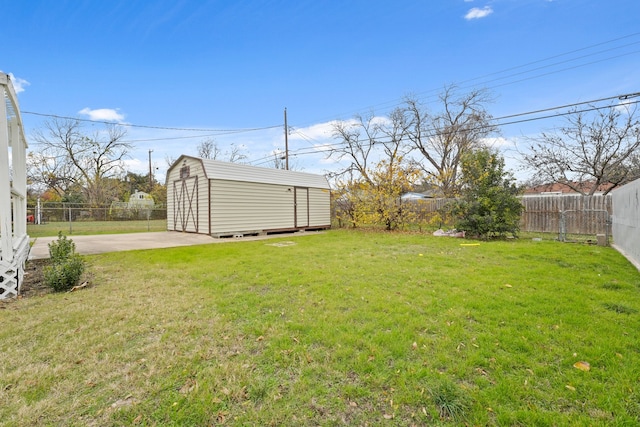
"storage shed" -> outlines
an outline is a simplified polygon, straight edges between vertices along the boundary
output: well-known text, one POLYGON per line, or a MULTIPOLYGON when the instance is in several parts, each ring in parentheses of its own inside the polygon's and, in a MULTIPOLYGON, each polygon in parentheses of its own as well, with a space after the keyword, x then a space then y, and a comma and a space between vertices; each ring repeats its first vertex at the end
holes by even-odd
POLYGON ((294 171, 264 168, 182 155, 168 170, 166 182, 167 190, 167 226, 169 231, 191 232, 221 237, 281 232, 288 231, 325 229, 330 227, 330 188, 325 176, 294 171))

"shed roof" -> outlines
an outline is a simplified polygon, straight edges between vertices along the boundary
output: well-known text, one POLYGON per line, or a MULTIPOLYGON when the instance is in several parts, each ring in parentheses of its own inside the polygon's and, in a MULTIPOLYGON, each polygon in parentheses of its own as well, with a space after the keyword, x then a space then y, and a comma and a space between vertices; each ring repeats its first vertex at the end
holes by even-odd
POLYGON ((317 188, 326 189, 331 189, 325 176, 303 172, 268 168, 259 167, 248 165, 182 155, 171 167, 170 170, 180 165, 184 158, 190 158, 201 162, 207 179, 248 182, 317 188))

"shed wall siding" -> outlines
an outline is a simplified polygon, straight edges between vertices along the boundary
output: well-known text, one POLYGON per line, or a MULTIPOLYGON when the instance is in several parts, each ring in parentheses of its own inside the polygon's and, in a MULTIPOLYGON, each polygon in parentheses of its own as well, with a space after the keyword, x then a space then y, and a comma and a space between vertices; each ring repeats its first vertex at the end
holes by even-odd
POLYGON ((291 187, 269 184, 233 181, 211 180, 211 234, 236 232, 294 228, 294 195, 291 187))
POLYGON ((329 226, 331 222, 330 215, 330 194, 329 190, 316 188, 309 188, 309 227, 329 226))

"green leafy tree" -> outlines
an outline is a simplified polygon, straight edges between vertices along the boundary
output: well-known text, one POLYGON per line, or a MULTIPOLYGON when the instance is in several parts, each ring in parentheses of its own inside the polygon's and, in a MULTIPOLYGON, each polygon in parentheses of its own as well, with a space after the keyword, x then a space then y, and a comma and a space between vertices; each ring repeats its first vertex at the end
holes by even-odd
POLYGON ((474 237, 484 238, 503 237, 509 234, 516 236, 519 230, 520 218, 523 210, 523 206, 517 197, 521 190, 515 183, 513 175, 505 170, 504 159, 496 152, 488 148, 482 148, 470 152, 464 155, 461 160, 461 198, 452 204, 452 213, 456 219, 455 224, 456 228, 474 237))

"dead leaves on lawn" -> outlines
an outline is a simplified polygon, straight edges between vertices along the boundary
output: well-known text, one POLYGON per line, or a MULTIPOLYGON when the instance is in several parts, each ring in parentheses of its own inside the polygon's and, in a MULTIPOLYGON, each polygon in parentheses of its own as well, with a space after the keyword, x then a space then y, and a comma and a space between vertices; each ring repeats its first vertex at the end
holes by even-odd
POLYGON ((590 365, 588 362, 584 361, 579 361, 575 363, 574 362, 573 367, 585 372, 591 370, 590 365))

